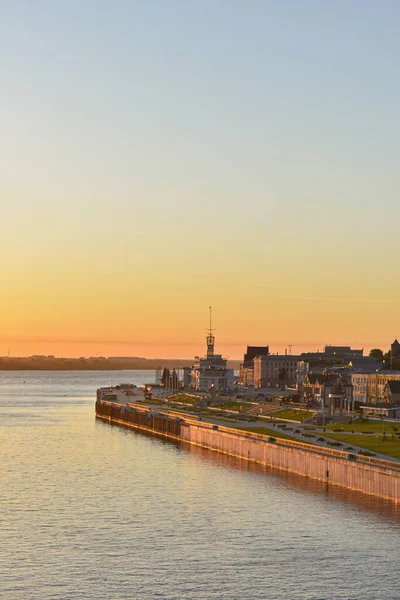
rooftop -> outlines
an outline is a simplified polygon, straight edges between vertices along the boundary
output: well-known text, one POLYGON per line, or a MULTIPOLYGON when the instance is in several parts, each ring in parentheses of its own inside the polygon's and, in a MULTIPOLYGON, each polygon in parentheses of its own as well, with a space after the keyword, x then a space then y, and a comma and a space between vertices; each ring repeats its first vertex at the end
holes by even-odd
POLYGON ((390 380, 392 381, 388 381, 387 384, 391 392, 396 394, 399 393, 400 395, 400 380, 390 380))

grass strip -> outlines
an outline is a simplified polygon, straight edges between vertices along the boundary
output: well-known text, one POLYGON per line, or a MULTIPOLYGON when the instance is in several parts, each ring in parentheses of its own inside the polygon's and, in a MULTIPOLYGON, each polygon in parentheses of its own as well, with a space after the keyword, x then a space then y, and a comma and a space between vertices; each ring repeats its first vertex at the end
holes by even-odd
POLYGON ((273 417, 276 418, 288 419, 291 420, 301 422, 301 423, 313 416, 314 412, 306 410, 288 409, 284 409, 273 413, 273 417))
MULTIPOLYGON (((394 458, 400 459, 400 441, 397 437, 390 435, 383 436, 379 435, 347 434, 338 434, 329 434, 329 439, 333 439, 349 446, 356 446, 375 453, 379 453, 394 458)), ((323 436, 328 439, 328 436, 323 436)))
POLYGON ((228 401, 221 404, 215 405, 214 404, 215 408, 235 411, 240 412, 242 412, 254 406, 256 406, 252 403, 242 402, 228 401))
POLYGON ((274 431, 261 427, 249 427, 245 426, 247 427, 235 428, 241 431, 248 431, 252 433, 255 433, 279 439, 285 439, 291 441, 299 442, 308 444, 312 443, 305 440, 300 440, 294 437, 284 433, 280 431, 274 431))
POLYGON ((380 420, 360 419, 352 422, 331 424, 326 426, 326 429, 336 432, 351 432, 354 430, 355 433, 365 433, 369 432, 382 434, 384 432, 392 434, 393 433, 400 433, 400 423, 387 422, 380 420))

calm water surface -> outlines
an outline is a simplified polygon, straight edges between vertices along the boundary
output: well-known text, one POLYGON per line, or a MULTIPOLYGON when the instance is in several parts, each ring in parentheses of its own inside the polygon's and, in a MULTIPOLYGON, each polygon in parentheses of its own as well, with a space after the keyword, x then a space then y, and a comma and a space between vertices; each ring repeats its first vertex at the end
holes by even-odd
POLYGON ((162 440, 110 425, 94 419, 94 401, 96 386, 132 381, 139 384, 152 378, 152 372, 73 372, 0 372, 0 598, 5 600, 210 599, 294 599, 299 600, 336 599, 391 600, 400 598, 398 567, 400 544, 400 512, 393 504, 338 489, 327 490, 322 484, 282 474, 194 448, 190 450, 162 440))

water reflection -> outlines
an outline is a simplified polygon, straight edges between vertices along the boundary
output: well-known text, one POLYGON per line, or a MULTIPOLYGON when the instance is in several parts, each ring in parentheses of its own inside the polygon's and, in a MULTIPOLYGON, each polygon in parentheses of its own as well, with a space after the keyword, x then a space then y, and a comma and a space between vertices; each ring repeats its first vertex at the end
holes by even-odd
MULTIPOLYGON (((129 428, 122 428, 132 434, 153 439, 155 443, 175 448, 182 451, 187 452, 215 466, 238 470, 276 478, 293 491, 300 491, 333 501, 348 503, 362 512, 372 512, 381 517, 388 518, 395 522, 400 524, 400 505, 392 501, 380 498, 342 487, 302 476, 228 455, 187 443, 164 438, 145 431, 139 431, 129 428)), ((120 427, 117 425, 112 425, 99 421, 100 425, 108 427, 120 427)))
MULTIPOLYGON (((21 390, 18 374, 1 375, 0 392, 0 597, 9 600, 156 600, 290 600, 397 600, 397 560, 400 551, 399 514, 395 504, 262 466, 187 444, 183 445, 94 419, 94 395, 97 385, 105 385, 110 375, 98 373, 36 373, 29 385, 30 374, 22 374, 27 383, 21 390)), ((140 383, 141 374, 114 374, 115 380, 132 380, 140 383)))

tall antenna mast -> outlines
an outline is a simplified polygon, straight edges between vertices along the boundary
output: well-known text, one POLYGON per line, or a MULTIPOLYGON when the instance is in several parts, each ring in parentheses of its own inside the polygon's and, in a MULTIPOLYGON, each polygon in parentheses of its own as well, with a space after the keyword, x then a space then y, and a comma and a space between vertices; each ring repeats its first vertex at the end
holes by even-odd
POLYGON ((210 305, 209 310, 209 315, 210 323, 209 332, 206 339, 207 343, 207 359, 214 359, 214 346, 215 336, 213 335, 212 322, 212 308, 210 305))

